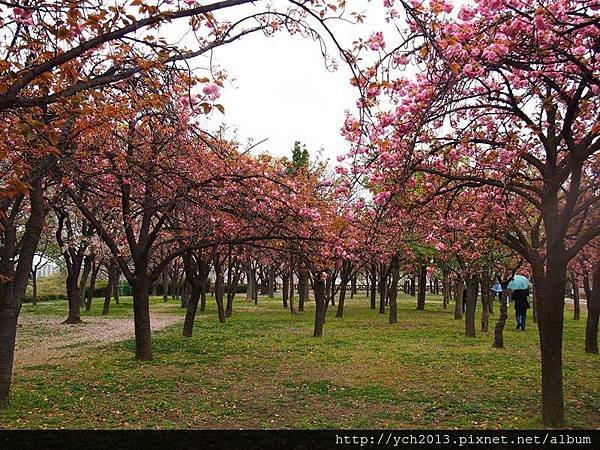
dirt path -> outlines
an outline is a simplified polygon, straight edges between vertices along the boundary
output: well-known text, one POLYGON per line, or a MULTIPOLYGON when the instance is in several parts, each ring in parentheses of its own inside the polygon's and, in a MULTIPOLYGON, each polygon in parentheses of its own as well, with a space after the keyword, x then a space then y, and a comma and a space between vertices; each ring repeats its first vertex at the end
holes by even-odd
MULTIPOLYGON (((109 343, 121 341, 134 336, 134 323, 132 318, 86 317, 82 324, 72 325, 61 324, 62 318, 57 316, 23 315, 19 318, 16 347, 15 364, 16 369, 35 365, 63 363, 68 359, 79 357, 89 352, 89 348, 109 343)), ((157 331, 169 326, 183 321, 183 317, 162 313, 152 313, 151 318, 152 331, 157 331)))

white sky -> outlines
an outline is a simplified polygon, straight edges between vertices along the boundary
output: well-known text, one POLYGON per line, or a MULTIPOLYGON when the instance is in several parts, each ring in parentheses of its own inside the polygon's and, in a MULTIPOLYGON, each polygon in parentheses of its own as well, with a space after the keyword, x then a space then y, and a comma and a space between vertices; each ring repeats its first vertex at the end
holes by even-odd
MULTIPOLYGON (((228 73, 230 80, 223 92, 220 101, 225 107, 225 117, 216 111, 210 118, 214 121, 222 121, 233 130, 237 128, 237 138, 243 145, 250 138, 256 143, 266 138, 266 142, 256 147, 255 152, 266 152, 279 156, 290 155, 295 139, 305 143, 313 157, 321 147, 324 157, 334 161, 337 155, 347 152, 348 146, 340 134, 345 110, 356 112, 357 91, 350 83, 351 71, 339 58, 337 50, 331 45, 329 50, 339 63, 337 71, 331 72, 327 70, 317 42, 281 31, 270 38, 260 34, 248 35, 241 40, 215 50, 213 58, 228 73)), ((382 0, 370 2, 363 0, 349 0, 348 4, 351 11, 366 12, 368 19, 365 23, 358 26, 337 21, 332 28, 344 48, 350 48, 353 41, 360 37, 366 38, 373 31, 384 28, 382 0)), ((257 7, 247 7, 247 11, 254 11, 263 2, 257 2, 257 7)), ((236 7, 236 15, 244 12, 244 7, 236 7)))

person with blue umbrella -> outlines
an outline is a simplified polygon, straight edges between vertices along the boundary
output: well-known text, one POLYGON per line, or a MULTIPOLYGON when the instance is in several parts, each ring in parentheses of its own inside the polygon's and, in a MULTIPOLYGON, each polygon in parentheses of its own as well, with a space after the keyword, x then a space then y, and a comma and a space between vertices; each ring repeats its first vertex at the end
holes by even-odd
POLYGON ((508 284, 507 288, 511 290, 511 298, 514 303, 515 313, 517 325, 516 329, 518 330, 525 331, 525 327, 527 311, 530 307, 530 305, 528 301, 529 291, 531 284, 528 278, 522 275, 515 275, 511 281, 508 284))

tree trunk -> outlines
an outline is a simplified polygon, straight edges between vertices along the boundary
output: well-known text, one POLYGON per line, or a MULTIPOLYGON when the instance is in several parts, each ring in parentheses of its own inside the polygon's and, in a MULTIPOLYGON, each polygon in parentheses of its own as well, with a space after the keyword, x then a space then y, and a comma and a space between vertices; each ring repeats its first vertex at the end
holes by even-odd
POLYGON ((344 310, 345 303, 345 299, 347 288, 349 274, 351 270, 350 268, 351 266, 347 263, 343 263, 340 280, 340 288, 338 302, 338 307, 336 313, 336 318, 342 318, 344 310))
POLYGON ((3 305, 0 311, 0 408, 4 408, 8 405, 12 374, 16 336, 17 322, 20 307, 15 307, 18 303, 17 299, 9 297, 8 289, 3 289, 2 296, 3 305), (12 308, 5 305, 14 305, 12 308))
POLYGON ((244 269, 246 276, 246 301, 250 302, 254 299, 253 292, 253 286, 252 273, 251 264, 252 263, 248 262, 244 264, 244 269))
POLYGON ((119 287, 120 276, 120 272, 118 266, 116 269, 115 279, 114 281, 113 290, 114 300, 117 305, 120 301, 119 296, 119 291, 120 285, 119 287))
POLYGON ((81 274, 79 285, 79 307, 86 306, 86 289, 87 281, 92 269, 93 257, 92 255, 87 255, 84 259, 83 270, 81 274))
POLYGON ((162 295, 164 303, 168 302, 169 280, 168 282, 167 271, 165 268, 162 273, 162 281, 163 291, 162 295))
POLYGON ((78 263, 74 262, 67 276, 66 282, 66 286, 68 301, 68 306, 69 310, 67 319, 62 322, 64 324, 77 324, 82 323, 80 316, 80 299, 78 281, 80 269, 79 268, 78 263))
POLYGON ((392 257, 391 264, 391 281, 389 293, 389 303, 390 307, 389 316, 389 323, 394 324, 398 322, 397 313, 397 295, 398 291, 399 271, 399 258, 397 254, 392 257))
POLYGON ((267 297, 270 298, 274 298, 275 286, 275 271, 272 267, 268 267, 267 272, 267 297))
POLYGON ((357 275, 353 275, 351 278, 351 283, 350 298, 353 299, 357 292, 357 275))
POLYGON ((203 312, 206 310, 207 297, 206 296, 207 290, 210 286, 210 282, 207 278, 206 280, 202 285, 201 290, 200 311, 203 312))
POLYGON ((227 295, 227 301, 226 305, 225 312, 226 317, 231 317, 233 312, 233 305, 237 291, 238 286, 241 275, 241 270, 236 270, 228 286, 227 295))
POLYGON ((220 258, 217 254, 214 258, 214 265, 216 278, 215 279, 215 299, 217 306, 218 314, 218 318, 220 323, 225 323, 226 319, 225 311, 224 306, 224 275, 222 265, 222 261, 221 263, 220 258))
POLYGON ((106 289, 103 307, 102 315, 108 315, 110 310, 110 301, 112 296, 113 284, 112 280, 109 277, 109 281, 107 286, 106 289))
POLYGON ((564 301, 566 290, 566 258, 561 257, 561 252, 554 249, 548 252, 546 267, 533 265, 534 288, 538 305, 538 330, 540 339, 542 387, 542 420, 545 425, 553 427, 562 427, 564 423, 564 405, 562 367, 562 345, 564 310, 564 301))
POLYGON ((298 281, 298 294, 299 298, 298 305, 298 311, 303 312, 304 310, 305 304, 308 300, 309 282, 309 273, 305 270, 301 270, 298 275, 299 280, 298 281))
POLYGON ((587 273, 584 279, 584 286, 586 293, 586 297, 588 314, 586 322, 585 345, 585 353, 597 354, 599 353, 598 346, 598 328, 600 313, 600 263, 596 262, 592 278, 593 285, 591 287, 587 273))
MULTIPOLYGON (((294 302, 294 274, 293 269, 290 273, 289 282, 289 297, 288 295, 289 301, 290 313, 293 315, 297 314, 296 307, 295 309, 294 302)), ((304 307, 304 303, 302 303, 302 308, 304 307)), ((299 297, 300 299, 300 295, 299 293, 299 297)))
POLYGON ((443 309, 447 309, 451 296, 449 279, 447 271, 443 271, 442 287, 443 301, 443 309))
POLYGON ((454 316, 455 320, 462 320, 463 315, 462 312, 462 300, 464 288, 464 278, 459 278, 455 284, 455 307, 454 316))
POLYGON ((37 270, 32 270, 32 301, 33 305, 37 305, 37 270))
POLYGON ((108 276, 108 283, 106 288, 104 301, 102 315, 108 315, 110 308, 110 302, 116 281, 117 271, 115 262, 112 259, 107 266, 108 276))
POLYGON ((426 266, 422 265, 419 269, 418 295, 417 304, 417 310, 425 310, 426 286, 427 278, 426 280, 427 270, 426 266))
POLYGON ((152 361, 151 330, 149 307, 149 282, 146 267, 136 269, 135 280, 133 283, 133 299, 134 321, 136 348, 136 359, 143 361, 152 361))
POLYGON ((490 316, 489 304, 491 303, 492 295, 491 287, 492 285, 491 275, 486 271, 483 271, 481 278, 481 293, 482 305, 481 328, 481 332, 488 332, 489 324, 489 314, 490 316))
POLYGON ((573 290, 574 312, 574 320, 580 320, 580 300, 579 289, 577 281, 577 277, 575 274, 571 274, 571 283, 573 290))
POLYGON ((315 312, 314 337, 320 337, 323 333, 323 328, 325 320, 327 307, 327 300, 325 297, 325 281, 321 277, 321 273, 317 272, 313 274, 313 288, 315 299, 316 308, 315 312))
POLYGON ((332 294, 333 290, 332 283, 335 281, 332 281, 332 274, 328 273, 327 279, 325 285, 325 293, 326 301, 331 301, 331 305, 335 305, 334 299, 332 294))
POLYGON ((189 301, 187 307, 186 314, 184 322, 183 331, 183 336, 188 337, 192 337, 196 313, 198 305, 199 300, 201 295, 202 288, 195 288, 191 284, 191 289, 189 301))
POLYGON ((413 274, 410 279, 410 295, 414 297, 415 295, 416 297, 416 276, 413 274))
POLYGON ((467 284, 466 282, 467 292, 467 296, 465 320, 465 333, 467 337, 476 337, 475 326, 475 314, 477 301, 479 282, 479 274, 473 274, 467 278, 467 284))
POLYGON ((377 280, 377 274, 375 262, 371 264, 370 276, 371 280, 370 285, 370 308, 372 309, 376 309, 376 300, 377 286, 376 288, 377 280))
POLYGON ((500 298, 501 298, 499 308, 500 312, 498 320, 496 323, 494 333, 494 341, 493 348, 504 348, 503 333, 506 324, 508 313, 508 294, 504 285, 502 290, 500 298))
POLYGON ((86 300, 85 311, 88 312, 91 310, 92 302, 95 292, 97 278, 101 265, 102 264, 96 263, 93 268, 91 275, 89 290, 87 294, 86 300))
POLYGON ((191 288, 190 283, 186 276, 182 278, 181 287, 181 293, 180 297, 181 301, 181 308, 186 310, 189 303, 190 295, 190 290, 191 288))
POLYGON ((379 280, 380 278, 379 292, 380 296, 379 307, 379 314, 385 314, 385 303, 387 295, 387 268, 385 264, 381 263, 380 268, 380 275, 379 280))
POLYGON ((282 296, 283 308, 288 308, 289 288, 290 281, 289 276, 285 272, 282 276, 282 296))

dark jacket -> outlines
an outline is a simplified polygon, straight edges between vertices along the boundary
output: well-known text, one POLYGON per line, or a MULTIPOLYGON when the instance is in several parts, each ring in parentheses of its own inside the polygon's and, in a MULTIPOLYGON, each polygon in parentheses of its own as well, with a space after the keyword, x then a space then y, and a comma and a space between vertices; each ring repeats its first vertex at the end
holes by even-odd
POLYGON ((512 291, 512 301, 514 302, 514 306, 515 310, 524 310, 530 308, 530 305, 528 301, 529 289, 520 289, 512 291))

